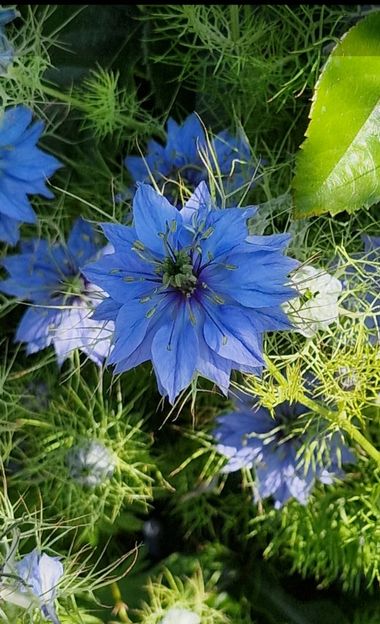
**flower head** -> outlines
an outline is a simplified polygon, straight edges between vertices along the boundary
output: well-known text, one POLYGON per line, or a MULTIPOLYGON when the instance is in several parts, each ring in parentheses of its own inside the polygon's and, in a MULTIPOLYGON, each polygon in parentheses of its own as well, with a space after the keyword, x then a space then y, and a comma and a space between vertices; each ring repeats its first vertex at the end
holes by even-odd
POLYGON ((173 607, 168 610, 164 617, 159 624, 201 624, 201 620, 198 614, 190 610, 178 607, 173 607))
POLYGON ((237 411, 229 413, 218 418, 218 425, 214 431, 218 452, 227 457, 228 461, 222 470, 226 473, 233 472, 242 468, 254 468, 256 477, 256 499, 273 496, 276 508, 279 508, 291 498, 295 498, 302 504, 306 504, 311 491, 316 481, 331 485, 334 478, 343 475, 339 464, 353 461, 353 457, 339 434, 335 433, 327 441, 330 452, 321 454, 315 451, 313 459, 306 468, 299 456, 299 451, 306 438, 302 435, 296 435, 292 430, 298 418, 307 412, 307 408, 300 403, 283 402, 274 408, 274 419, 268 409, 258 405, 254 401, 239 397, 237 404, 237 411))
POLYGON ((152 176, 158 183, 165 183, 165 189, 164 194, 175 202, 180 194, 177 188, 182 184, 192 192, 202 181, 208 180, 208 172, 201 156, 202 151, 210 162, 211 167, 215 172, 217 167, 222 177, 225 196, 232 195, 235 191, 251 184, 255 169, 250 151, 249 143, 242 132, 236 136, 225 130, 216 135, 211 142, 211 149, 208 147, 204 129, 197 115, 192 113, 180 126, 170 117, 167 124, 167 141, 165 147, 154 140, 148 141, 148 151, 145 157, 131 156, 126 157, 125 164, 134 182, 149 182, 152 176))
POLYGON ((110 326, 89 318, 92 310, 105 297, 98 287, 88 282, 80 271, 81 265, 103 252, 95 242, 94 232, 91 226, 80 218, 74 225, 66 245, 60 244, 50 244, 45 239, 23 244, 22 253, 5 258, 2 263, 11 276, 0 283, 0 291, 27 301, 33 304, 24 314, 16 332, 16 340, 27 343, 27 354, 34 353, 52 344, 55 349, 59 365, 63 362, 74 349, 79 348, 91 359, 100 365, 109 351, 111 330, 110 326))
POLYGON ((100 442, 92 440, 70 449, 66 459, 71 477, 79 484, 88 487, 95 487, 103 483, 112 477, 115 469, 115 460, 109 450, 100 442))
POLYGON ((9 66, 12 62, 14 54, 14 50, 7 37, 4 31, 3 26, 14 20, 19 14, 15 8, 11 7, 12 8, 0 8, 0 75, 4 75, 6 73, 9 66))
POLYGON ((24 581, 20 586, 20 591, 25 592, 30 592, 39 599, 41 611, 45 617, 55 624, 59 624, 54 605, 56 593, 56 588, 63 574, 63 566, 58 557, 52 557, 34 550, 18 561, 15 565, 16 574, 24 581))
POLYGON ((40 120, 32 124, 32 111, 22 106, 17 106, 6 110, 0 120, 0 239, 11 244, 16 244, 19 239, 19 226, 21 222, 36 223, 36 216, 27 195, 36 194, 52 199, 53 195, 45 185, 46 179, 54 173, 61 165, 55 158, 47 154, 36 146, 45 125, 40 120))
POLYGON ((337 278, 323 270, 312 266, 306 265, 298 269, 294 274, 292 278, 292 282, 297 289, 300 296, 283 305, 284 309, 294 323, 296 330, 306 337, 311 337, 315 335, 317 331, 325 329, 337 320, 339 315, 338 299, 342 289, 342 284, 337 278))
POLYGON ((222 390, 227 391, 232 368, 257 374, 264 364, 261 345, 263 332, 268 330, 289 329, 290 325, 280 306, 295 294, 286 284, 288 274, 296 265, 295 261, 282 255, 289 236, 279 235, 258 237, 248 235, 247 220, 253 213, 253 208, 220 210, 213 206, 206 186, 203 182, 181 212, 148 185, 139 186, 133 201, 133 225, 103 224, 103 230, 116 251, 84 269, 86 277, 105 290, 111 296, 96 309, 95 318, 115 321, 114 347, 108 362, 116 365, 116 372, 125 371, 152 358, 160 392, 172 402, 183 389, 187 387, 197 373, 215 382, 222 390))

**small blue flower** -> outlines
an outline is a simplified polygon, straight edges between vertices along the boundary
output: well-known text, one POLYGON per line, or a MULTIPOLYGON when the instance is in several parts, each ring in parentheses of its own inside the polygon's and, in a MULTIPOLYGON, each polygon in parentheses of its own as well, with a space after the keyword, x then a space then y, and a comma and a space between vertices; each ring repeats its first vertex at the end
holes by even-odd
POLYGON ((56 612, 54 604, 57 586, 64 572, 63 566, 58 557, 52 557, 34 550, 15 563, 15 570, 18 576, 23 580, 23 584, 20 584, 20 592, 30 592, 40 601, 42 614, 54 624, 60 624, 56 612))
POLYGON ((0 291, 6 294, 15 296, 32 304, 24 314, 17 329, 16 340, 27 343, 27 354, 34 353, 52 344, 55 349, 59 366, 75 348, 80 348, 91 360, 100 365, 110 349, 111 325, 89 319, 91 312, 104 298, 104 293, 96 286, 88 282, 81 272, 80 267, 103 252, 95 241, 95 234, 91 226, 82 219, 77 219, 66 244, 50 244, 45 239, 22 244, 22 253, 5 258, 2 263, 11 276, 0 283, 0 291))
POLYGON ((115 252, 86 267, 84 273, 88 279, 98 285, 110 295, 109 299, 99 305, 93 318, 115 321, 114 348, 107 362, 116 365, 116 372, 123 372, 151 359, 156 375, 160 392, 173 403, 178 394, 187 387, 197 373, 215 382, 223 391, 227 392, 232 368, 258 374, 264 363, 262 353, 262 336, 265 331, 291 328, 280 304, 294 296, 294 291, 286 285, 288 273, 298 264, 294 260, 283 256, 283 251, 289 240, 288 235, 248 236, 247 220, 254 212, 253 208, 220 210, 213 205, 206 184, 202 183, 180 212, 149 185, 139 185, 133 201, 133 227, 116 224, 103 224, 104 233, 114 247, 115 252))
POLYGON ((32 111, 22 106, 17 106, 6 110, 0 120, 0 239, 11 244, 16 244, 19 239, 19 226, 21 222, 36 223, 36 216, 27 195, 38 194, 51 199, 53 195, 45 185, 46 179, 50 176, 61 166, 58 160, 39 149, 36 144, 40 137, 44 126, 43 122, 39 121, 32 124, 32 111))
POLYGON ((306 504, 311 491, 316 481, 331 485, 335 477, 339 477, 343 474, 340 464, 354 461, 353 456, 346 446, 340 434, 335 432, 328 440, 329 452, 321 456, 315 451, 313 460, 306 469, 298 453, 306 437, 292 434, 292 429, 298 418, 309 411, 306 407, 299 403, 284 402, 274 407, 274 419, 267 408, 260 406, 251 398, 239 396, 236 402, 237 411, 226 414, 217 419, 218 425, 213 434, 218 443, 216 447, 219 453, 229 459, 223 470, 226 474, 244 468, 255 468, 256 500, 272 496, 275 502, 275 508, 279 508, 291 498, 297 499, 299 503, 306 504))
POLYGON ((159 184, 166 183, 162 192, 175 202, 180 193, 175 185, 181 182, 192 192, 203 181, 208 181, 208 172, 201 157, 200 151, 208 155, 212 169, 216 172, 217 166, 222 176, 224 192, 227 197, 227 204, 235 203, 233 197, 234 192, 240 189, 244 190, 251 185, 255 170, 249 144, 242 131, 236 136, 225 130, 216 135, 211 142, 211 151, 207 144, 205 132, 196 114, 192 113, 180 126, 170 117, 167 123, 167 141, 165 147, 153 139, 148 142, 148 150, 145 157, 127 156, 124 162, 134 182, 150 182, 152 176, 159 184))
POLYGON ((14 51, 12 46, 9 41, 4 31, 3 27, 14 19, 19 15, 18 11, 14 8, 0 8, 0 75, 4 75, 7 71, 10 64, 12 63, 14 55, 14 51))

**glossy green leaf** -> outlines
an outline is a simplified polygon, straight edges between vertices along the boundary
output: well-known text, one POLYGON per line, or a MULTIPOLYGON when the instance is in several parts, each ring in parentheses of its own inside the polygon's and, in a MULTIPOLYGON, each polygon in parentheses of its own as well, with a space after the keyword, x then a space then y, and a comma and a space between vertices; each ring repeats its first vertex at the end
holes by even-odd
POLYGON ((293 184, 294 192, 295 218, 303 218, 328 212, 335 214, 344 210, 352 212, 364 206, 368 207, 380 200, 380 10, 369 15, 348 32, 334 50, 327 61, 317 84, 310 113, 310 121, 306 134, 306 140, 301 146, 296 165, 296 173, 293 184))

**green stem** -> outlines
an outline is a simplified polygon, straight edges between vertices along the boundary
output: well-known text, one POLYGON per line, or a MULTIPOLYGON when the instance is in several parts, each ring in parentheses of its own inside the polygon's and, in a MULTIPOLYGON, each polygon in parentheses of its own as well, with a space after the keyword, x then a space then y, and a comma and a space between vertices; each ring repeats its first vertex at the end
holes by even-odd
MULTIPOLYGON (((78 98, 70 94, 65 93, 58 90, 45 84, 42 84, 42 88, 45 94, 66 104, 84 112, 88 114, 89 110, 85 103, 78 98)), ((162 139, 166 139, 166 135, 163 129, 153 124, 150 126, 149 124, 136 120, 129 116, 121 113, 120 116, 123 120, 124 125, 129 129, 139 131, 144 134, 150 131, 162 139)))
POLYGON ((239 5, 229 5, 230 20, 231 26, 231 37, 233 42, 235 43, 239 40, 240 32, 239 9, 239 5))
POLYGON ((301 401, 302 403, 312 411, 320 414, 325 418, 333 422, 346 431, 350 436, 353 439, 363 448, 370 457, 380 465, 380 453, 364 435, 348 420, 344 414, 339 412, 330 410, 322 405, 304 396, 301 401))

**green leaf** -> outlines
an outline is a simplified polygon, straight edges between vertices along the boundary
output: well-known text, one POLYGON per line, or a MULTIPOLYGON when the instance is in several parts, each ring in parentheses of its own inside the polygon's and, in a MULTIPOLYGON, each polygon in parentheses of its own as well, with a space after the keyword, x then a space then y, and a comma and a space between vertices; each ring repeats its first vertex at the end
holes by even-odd
POLYGON ((301 146, 296 163, 296 174, 293 182, 295 210, 295 218, 303 218, 328 212, 335 214, 344 210, 352 212, 364 206, 368 207, 380 200, 380 10, 369 15, 348 32, 334 50, 325 65, 315 89, 310 115, 310 121, 306 134, 307 139, 301 146))

